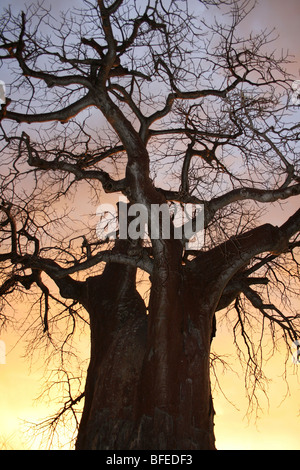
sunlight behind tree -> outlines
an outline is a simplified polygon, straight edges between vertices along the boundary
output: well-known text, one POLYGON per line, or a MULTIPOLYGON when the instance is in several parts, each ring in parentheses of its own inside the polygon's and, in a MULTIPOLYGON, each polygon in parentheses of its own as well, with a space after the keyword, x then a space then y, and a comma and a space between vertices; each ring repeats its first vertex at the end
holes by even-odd
MULTIPOLYGON (((97 0, 62 14, 60 20, 53 18, 47 8, 35 3, 19 14, 8 8, 1 20, 0 55, 6 75, 6 102, 1 105, 1 197, 0 202, 1 322, 8 322, 10 303, 23 302, 29 305, 27 316, 32 344, 47 354, 49 361, 58 360, 55 375, 48 380, 47 392, 62 383, 63 406, 45 422, 54 432, 67 415, 71 415, 77 433, 76 449, 215 449, 214 410, 210 376, 217 358, 211 346, 222 320, 228 323, 240 362, 245 367, 245 384, 250 410, 260 408, 260 393, 265 392, 264 359, 282 343, 289 354, 299 335, 299 312, 296 301, 299 287, 299 245, 300 209, 285 214, 280 224, 265 223, 266 214, 284 201, 293 201, 300 193, 299 156, 299 127, 294 99, 293 79, 287 71, 291 58, 271 50, 273 34, 266 31, 243 37, 243 25, 254 5, 251 0, 191 2, 162 0, 145 2, 97 0), (121 194, 127 199, 128 224, 135 222, 136 231, 141 229, 130 210, 137 206, 145 208, 149 243, 131 233, 127 239, 101 237, 96 228, 96 207, 121 194), (186 237, 177 238, 175 222, 169 207, 173 203, 203 208, 204 246, 188 250, 186 237), (90 331, 90 362, 88 368, 76 348, 76 335, 90 331), (154 207, 166 208, 153 226, 151 216, 154 207), (171 228, 169 237, 163 236, 166 219, 171 228), (138 272, 148 284, 146 291, 140 284, 138 272), (82 419, 77 414, 84 398, 82 419), (79 361, 78 376, 72 359, 79 361)), ((122 222, 120 203, 117 222, 122 222)), ((195 211, 190 222, 195 226, 195 211)))

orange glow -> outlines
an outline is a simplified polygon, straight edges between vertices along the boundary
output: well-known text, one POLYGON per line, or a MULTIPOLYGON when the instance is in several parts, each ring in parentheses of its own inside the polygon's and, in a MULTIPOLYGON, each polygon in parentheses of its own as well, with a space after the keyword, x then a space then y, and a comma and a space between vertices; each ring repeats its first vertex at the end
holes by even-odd
MULTIPOLYGON (((214 350, 222 356, 226 356, 226 360, 235 372, 229 371, 217 375, 226 399, 218 389, 214 390, 215 424, 216 444, 218 450, 275 450, 279 449, 288 450, 300 450, 299 434, 300 428, 299 412, 300 408, 299 387, 299 379, 296 374, 300 366, 293 366, 291 357, 287 367, 289 392, 282 376, 287 351, 278 352, 266 367, 266 373, 272 380, 268 388, 268 394, 269 404, 264 397, 261 401, 262 410, 256 422, 253 416, 249 423, 246 414, 248 402, 244 390, 244 378, 237 359, 231 336, 227 331, 218 331, 214 343, 214 350)), ((57 411, 57 403, 50 404, 45 401, 35 401, 40 392, 44 377, 44 362, 43 358, 33 363, 30 370, 29 361, 23 358, 24 350, 20 342, 13 350, 17 337, 15 333, 11 331, 1 335, 1 339, 6 343, 7 349, 6 364, 0 365, 0 449, 46 449, 46 438, 34 437, 25 424, 26 421, 36 423, 57 411)), ((72 432, 67 430, 60 437, 60 442, 53 441, 53 449, 69 448, 68 445, 72 432)), ((89 343, 88 338, 81 338, 81 350, 88 356, 89 343)))
POLYGON ((233 370, 217 376, 226 398, 218 391, 214 391, 215 423, 216 444, 217 450, 300 450, 299 434, 300 428, 299 366, 293 365, 292 356, 288 357, 287 368, 287 384, 283 376, 286 353, 286 349, 279 350, 264 368, 265 373, 270 380, 267 389, 267 398, 262 396, 260 403, 261 409, 257 416, 247 417, 248 400, 245 394, 244 377, 238 362, 231 336, 224 332, 215 338, 215 348, 222 355, 226 356, 225 359, 233 370))

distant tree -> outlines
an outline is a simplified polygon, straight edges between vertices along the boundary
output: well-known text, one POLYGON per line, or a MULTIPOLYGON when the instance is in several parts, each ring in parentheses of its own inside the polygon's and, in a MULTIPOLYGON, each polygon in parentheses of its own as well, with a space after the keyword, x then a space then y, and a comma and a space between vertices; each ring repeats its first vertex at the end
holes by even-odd
POLYGON ((299 123, 293 116, 292 81, 285 69, 289 59, 274 52, 270 46, 271 36, 268 32, 241 37, 243 21, 253 6, 249 1, 207 1, 195 2, 159 0, 85 1, 82 9, 63 14, 57 22, 45 8, 35 5, 15 16, 9 8, 1 18, 1 59, 9 73, 6 88, 8 97, 1 111, 2 146, 1 159, 1 281, 0 292, 3 302, 13 302, 29 290, 28 300, 39 301, 43 336, 55 345, 55 333, 65 336, 60 345, 63 352, 77 325, 88 320, 91 337, 91 354, 84 391, 70 397, 57 419, 85 397, 76 445, 76 449, 215 449, 214 412, 210 383, 211 345, 218 323, 218 311, 229 308, 234 319, 233 336, 242 338, 248 351, 247 373, 253 383, 252 399, 261 376, 262 341, 254 345, 251 329, 269 330, 275 343, 282 335, 288 347, 299 337, 299 315, 293 306, 292 297, 298 290, 300 209, 279 226, 262 224, 263 214, 275 203, 300 195, 299 123), (95 228, 71 217, 75 194, 89 198, 87 187, 98 204, 104 200, 102 191, 126 196, 129 208, 138 203, 147 210, 150 242, 131 236, 124 240, 117 234, 116 241, 98 237, 95 228), (164 237, 161 218, 159 226, 151 227, 151 210, 159 204, 204 207, 204 246, 188 249, 186 236, 178 239, 173 215, 170 209, 170 237, 164 237), (137 271, 149 275, 149 304, 145 303, 137 284, 137 271))

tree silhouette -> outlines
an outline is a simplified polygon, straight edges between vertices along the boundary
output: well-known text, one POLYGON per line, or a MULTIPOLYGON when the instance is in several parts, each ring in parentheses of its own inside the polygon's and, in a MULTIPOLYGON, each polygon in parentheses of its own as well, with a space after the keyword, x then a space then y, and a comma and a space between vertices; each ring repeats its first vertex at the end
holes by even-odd
MULTIPOLYGON (((58 348, 63 352, 76 326, 82 322, 90 324, 91 352, 84 393, 73 394, 50 424, 55 427, 59 418, 85 397, 76 445, 76 449, 215 449, 214 412, 210 383, 211 343, 218 327, 218 311, 230 308, 234 313, 233 338, 241 337, 247 347, 247 376, 254 378, 250 398, 255 396, 255 385, 260 380, 263 346, 252 343, 251 330, 258 321, 271 331, 274 342, 282 335, 289 348, 299 335, 299 317, 290 298, 297 292, 300 215, 299 209, 280 226, 262 223, 263 215, 274 204, 300 194, 299 159, 299 125, 293 116, 292 79, 285 70, 290 60, 272 51, 268 32, 241 37, 242 24, 253 5, 248 1, 203 1, 194 4, 194 12, 190 2, 155 0, 137 2, 130 0, 84 2, 82 8, 62 15, 57 22, 45 8, 35 5, 15 16, 9 8, 1 18, 1 59, 9 74, 6 83, 7 98, 1 109, 2 150, 1 157, 1 278, 0 293, 3 303, 29 291, 30 301, 39 303, 42 329, 39 335, 54 344, 59 322, 67 322, 58 348), (126 196, 128 211, 138 203, 148 214, 149 241, 131 235, 124 239, 117 230, 116 240, 97 237, 95 219, 76 220, 70 211, 77 196, 104 202, 103 192, 126 196), (186 235, 178 240, 171 209, 169 215, 170 237, 163 237, 162 219, 155 228, 151 227, 151 209, 174 203, 177 208, 192 205, 203 208, 204 245, 190 249, 186 235), (138 271, 149 276, 149 303, 145 302, 137 285, 138 271)), ((68 385, 72 377, 65 371, 68 385)), ((5 322, 5 308, 0 317, 5 322)))

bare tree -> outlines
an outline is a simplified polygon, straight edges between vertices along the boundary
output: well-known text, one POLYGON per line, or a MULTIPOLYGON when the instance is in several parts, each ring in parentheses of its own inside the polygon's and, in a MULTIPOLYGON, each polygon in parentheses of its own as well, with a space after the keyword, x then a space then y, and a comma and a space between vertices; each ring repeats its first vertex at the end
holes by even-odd
MULTIPOLYGON (((273 204, 300 194, 299 159, 299 125, 293 116, 291 79, 285 69, 290 60, 270 49, 271 35, 266 32, 244 38, 239 31, 253 4, 248 1, 199 1, 192 12, 191 2, 158 0, 143 2, 128 0, 85 2, 82 8, 63 15, 58 23, 44 7, 34 6, 16 16, 8 9, 1 19, 1 60, 9 66, 8 97, 2 107, 1 199, 1 292, 3 302, 23 291, 35 292, 35 302, 39 302, 44 337, 54 342, 57 321, 70 319, 59 347, 63 350, 77 323, 88 322, 91 336, 91 355, 84 392, 84 408, 76 444, 76 449, 215 449, 214 412, 210 381, 211 360, 210 352, 220 310, 231 308, 235 315, 233 335, 239 346, 239 336, 246 344, 248 377, 259 381, 262 343, 256 347, 250 334, 254 325, 263 323, 262 334, 269 326, 273 339, 283 335, 288 347, 299 337, 299 315, 288 301, 297 292, 300 215, 299 209, 280 226, 262 223, 263 213, 273 204), (204 209, 205 242, 201 249, 188 250, 185 237, 178 239, 170 210, 170 237, 163 237, 163 230, 149 231, 150 243, 134 237, 99 240, 88 219, 77 222, 63 207, 71 207, 74 195, 89 190, 92 198, 103 198, 101 191, 125 195, 131 208, 136 202, 146 208, 151 228, 151 208, 168 204, 200 204, 204 209), (137 289, 137 270, 149 275, 150 293, 148 306, 137 289), (54 301, 62 309, 60 315, 51 306, 54 301)), ((58 415, 73 408, 83 396, 79 390, 58 415)))

